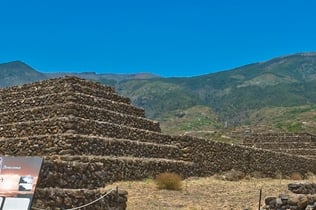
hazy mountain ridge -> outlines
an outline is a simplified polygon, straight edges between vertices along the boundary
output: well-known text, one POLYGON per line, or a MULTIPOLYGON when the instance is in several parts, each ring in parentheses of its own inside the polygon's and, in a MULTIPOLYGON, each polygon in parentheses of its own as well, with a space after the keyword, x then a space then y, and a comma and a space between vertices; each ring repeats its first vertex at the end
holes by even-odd
POLYGON ((0 64, 0 87, 5 87, 19 85, 23 84, 37 81, 47 79, 48 77, 44 74, 37 71, 31 67, 26 64, 19 61, 12 61, 14 62, 3 63, 5 64, 0 64))
POLYGON ((104 73, 98 74, 94 72, 84 72, 82 73, 46 73, 47 76, 54 78, 63 76, 68 75, 75 76, 91 80, 100 81, 106 81, 114 84, 121 81, 126 80, 130 80, 147 79, 160 78, 160 76, 154 74, 148 73, 144 73, 126 74, 122 74, 104 73))
MULTIPOLYGON (((181 119, 186 119, 181 121, 182 128, 184 122, 189 123, 190 118, 183 118, 183 115, 194 116, 191 112, 193 109, 196 117, 191 117, 193 124, 198 131, 198 125, 204 128, 204 123, 215 128, 226 125, 251 125, 265 122, 265 118, 262 113, 271 113, 267 109, 277 110, 276 107, 282 107, 282 112, 287 113, 283 108, 312 106, 312 109, 296 108, 313 114, 315 112, 316 96, 316 53, 299 53, 291 55, 279 57, 265 62, 256 63, 247 65, 226 71, 208 74, 200 76, 183 78, 163 78, 150 74, 138 74, 126 75, 85 73, 73 74, 72 75, 101 82, 102 83, 114 86, 119 94, 129 97, 135 105, 144 108, 148 117, 162 121, 167 121, 172 118, 181 119), (207 111, 207 116, 199 114, 196 108, 192 109, 194 107, 207 107, 211 110, 212 114, 207 111), (212 123, 207 123, 205 119, 211 119, 212 123)), ((66 73, 52 74, 45 74, 38 72, 31 68, 27 68, 21 64, 14 62, 11 67, 6 64, 0 64, 0 85, 13 85, 25 83, 63 75, 66 73), (16 71, 7 72, 12 67, 16 71), (18 72, 19 65, 21 65, 21 71, 18 72)), ((311 122, 316 121, 314 118, 309 118, 311 122)), ((278 127, 283 128, 279 122, 278 127)), ((276 116, 280 116, 276 114, 272 114, 276 116)), ((187 126, 189 130, 191 126, 187 126)))

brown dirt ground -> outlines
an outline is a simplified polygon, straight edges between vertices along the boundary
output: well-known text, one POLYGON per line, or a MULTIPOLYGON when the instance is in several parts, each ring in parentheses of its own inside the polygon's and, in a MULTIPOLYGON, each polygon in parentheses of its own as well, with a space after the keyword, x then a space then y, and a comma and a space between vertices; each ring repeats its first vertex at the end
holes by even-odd
MULTIPOLYGON (((203 210, 241 210, 248 209, 254 210, 258 209, 259 204, 259 193, 262 188, 262 207, 264 204, 264 198, 268 196, 277 196, 282 193, 291 194, 287 189, 287 184, 290 183, 297 182, 296 180, 263 178, 259 179, 252 178, 244 179, 237 181, 226 181, 218 179, 217 176, 202 178, 191 178, 183 180, 183 187, 182 191, 178 191, 158 190, 153 179, 146 179, 142 181, 137 181, 117 182, 105 188, 117 188, 128 191, 128 195, 127 210, 203 210)), ((314 177, 313 178, 305 181, 316 181, 314 177)))

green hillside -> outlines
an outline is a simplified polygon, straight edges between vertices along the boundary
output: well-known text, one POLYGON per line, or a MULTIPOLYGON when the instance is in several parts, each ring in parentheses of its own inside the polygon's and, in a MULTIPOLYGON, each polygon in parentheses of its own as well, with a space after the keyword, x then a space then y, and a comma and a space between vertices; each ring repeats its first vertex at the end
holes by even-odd
POLYGON ((295 132, 293 133, 301 132, 308 132, 316 134, 316 104, 312 105, 308 105, 289 107, 277 107, 265 108, 258 110, 254 111, 249 118, 250 123, 251 122, 252 126, 257 132, 261 132, 265 130, 272 130, 278 132, 295 132))
POLYGON ((256 110, 272 107, 292 107, 312 104, 316 104, 316 53, 306 53, 277 58, 266 62, 253 64, 227 71, 195 77, 187 78, 169 78, 137 81, 129 80, 120 82, 116 86, 120 93, 132 98, 132 101, 138 106, 145 108, 148 116, 157 119, 167 112, 185 109, 198 105, 209 106, 219 117, 219 121, 223 122, 227 121, 229 125, 241 125, 249 123, 249 116, 256 110))
POLYGON ((164 113, 168 111, 172 111, 180 109, 185 109, 193 106, 202 103, 201 99, 197 96, 191 91, 186 88, 182 85, 175 82, 169 82, 168 79, 152 79, 150 80, 128 80, 120 83, 116 86, 119 93, 123 95, 127 96, 138 106, 144 108, 148 117, 156 119, 160 117, 164 113))

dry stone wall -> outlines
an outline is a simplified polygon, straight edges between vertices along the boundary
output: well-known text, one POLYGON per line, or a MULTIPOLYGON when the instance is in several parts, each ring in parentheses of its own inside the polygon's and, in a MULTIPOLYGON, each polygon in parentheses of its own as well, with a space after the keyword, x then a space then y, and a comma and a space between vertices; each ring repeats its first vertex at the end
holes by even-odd
MULTIPOLYGON (((131 140, 121 142, 114 140, 118 146, 113 145, 113 148, 118 148, 116 152, 111 153, 111 147, 108 148, 107 154, 115 154, 120 155, 126 153, 126 155, 133 154, 140 157, 145 156, 151 157, 159 154, 164 148, 166 157, 193 162, 195 167, 191 168, 192 174, 200 176, 204 176, 234 169, 242 171, 249 174, 260 172, 263 176, 274 177, 281 172, 285 176, 289 176, 295 172, 305 173, 310 172, 316 173, 316 161, 305 158, 298 158, 296 156, 273 152, 266 150, 256 149, 235 145, 226 144, 212 141, 184 136, 165 136, 170 138, 169 142, 178 142, 177 146, 181 151, 177 153, 178 148, 168 146, 154 147, 150 148, 149 143, 145 143, 142 149, 135 147, 135 141, 131 140), (133 148, 130 152, 128 152, 128 148, 133 148), (128 146, 123 146, 126 142, 128 146), (147 148, 148 152, 144 152, 147 148), (120 152, 120 146, 122 152, 120 152)), ((102 152, 103 148, 107 148, 107 144, 102 148, 100 139, 96 137, 86 137, 78 135, 67 135, 69 136, 56 135, 56 137, 50 136, 49 138, 27 139, 18 139, 22 144, 11 152, 13 154, 18 150, 17 154, 26 154, 24 152, 28 151, 32 154, 36 153, 36 150, 41 150, 45 153, 49 154, 72 155, 75 151, 79 154, 95 155, 99 155, 98 151, 102 152), (27 141, 33 149, 23 150, 23 143, 27 145, 27 141), (42 146, 38 149, 36 145, 43 145, 45 140, 48 147, 46 151, 42 146), (74 146, 78 140, 78 147, 74 146)), ((16 143, 15 139, 9 139, 6 144, 2 146, 6 151, 10 151, 11 145, 16 143)))
POLYGON ((316 159, 316 154, 312 151, 316 149, 316 136, 312 134, 306 133, 299 133, 295 134, 285 133, 260 133, 258 134, 253 134, 245 136, 244 140, 243 145, 259 148, 272 150, 273 151, 291 154, 304 156, 304 157, 316 159))
POLYGON ((175 144, 178 142, 174 142, 170 136, 162 134, 158 132, 153 132, 148 130, 140 129, 133 128, 122 125, 115 124, 107 122, 103 122, 81 118, 75 117, 54 117, 49 119, 33 121, 26 121, 19 123, 8 124, 4 124, 0 125, 0 136, 7 138, 18 137, 54 134, 72 133, 86 135, 101 136, 114 138, 136 140, 134 141, 151 142, 161 144, 175 144))
POLYGON ((147 158, 116 157, 96 156, 60 156, 56 155, 54 156, 45 157, 45 159, 40 178, 39 187, 49 187, 72 188, 80 189, 81 188, 93 189, 97 187, 103 187, 108 183, 123 180, 137 180, 150 177, 154 177, 160 173, 171 171, 177 173, 185 178, 194 175, 195 165, 189 162, 163 159, 147 158))
POLYGON ((125 125, 125 126, 148 130, 152 131, 161 132, 160 127, 158 122, 151 121, 144 118, 128 115, 90 106, 73 103, 68 103, 45 106, 22 110, 5 112, 0 114, 0 124, 16 123, 25 121, 29 121, 42 120, 59 117, 76 116, 81 118, 92 119, 99 121, 112 122, 110 123, 125 125))
POLYGON ((259 143, 251 145, 251 146, 264 149, 276 150, 280 150, 280 151, 284 150, 295 149, 316 149, 316 142, 266 142, 261 142, 263 143, 259 143))
POLYGON ((72 98, 71 102, 74 102, 79 104, 83 104, 96 107, 98 108, 102 108, 120 113, 128 114, 129 115, 133 115, 137 117, 140 117, 145 118, 145 112, 144 110, 128 104, 116 102, 103 98, 98 98, 84 94, 79 93, 81 94, 72 94, 72 98))
POLYGON ((146 116, 144 110, 133 106, 129 104, 117 102, 102 98, 99 98, 80 93, 72 92, 62 92, 65 90, 60 90, 60 92, 53 94, 42 95, 37 97, 25 98, 15 98, 14 100, 4 101, 0 101, 0 113, 10 112, 28 109, 45 106, 50 106, 58 104, 70 103, 83 104, 116 112, 143 118, 146 116))
POLYGON ((118 210, 122 210, 126 209, 127 205, 127 192, 122 190, 105 191, 101 189, 89 190, 85 189, 85 190, 68 190, 56 188, 47 188, 43 189, 39 188, 36 191, 33 201, 33 206, 42 209, 69 209, 74 208, 85 205, 98 199, 102 196, 106 195, 105 198, 100 200, 92 205, 82 208, 86 210, 103 210, 107 209, 109 210, 113 209, 118 210))
POLYGON ((306 133, 293 133, 295 134, 289 133, 254 133, 250 135, 245 135, 243 143, 245 144, 249 144, 251 145, 257 143, 265 143, 272 142, 270 143, 277 142, 281 143, 284 142, 316 142, 316 138, 314 135, 306 133))
POLYGON ((273 150, 275 151, 284 152, 289 154, 298 155, 306 156, 307 154, 311 154, 311 155, 315 154, 316 156, 316 147, 315 149, 313 148, 308 149, 302 148, 303 149, 294 148, 292 149, 285 149, 287 150, 282 149, 278 150, 273 150))
POLYGON ((316 173, 316 160, 303 157, 299 158, 293 155, 281 153, 237 145, 233 145, 185 136, 181 136, 179 137, 175 137, 181 148, 183 153, 183 160, 194 162, 197 166, 197 172, 200 176, 213 174, 233 169, 241 171, 247 174, 259 173, 264 177, 276 177, 276 175, 290 176, 292 174, 296 172, 303 174, 309 172, 316 173))
MULTIPOLYGON (((14 100, 18 98, 22 99, 25 98, 38 97, 40 96, 54 93, 55 94, 61 92, 79 92, 83 94, 90 95, 95 97, 99 97, 118 102, 129 104, 131 103, 130 99, 125 97, 120 96, 115 94, 112 91, 108 92, 106 86, 103 88, 95 88, 99 86, 101 87, 103 86, 90 82, 82 83, 81 85, 76 83, 79 81, 75 79, 73 80, 65 80, 65 85, 55 86, 57 85, 51 86, 47 86, 41 87, 40 83, 37 83, 31 87, 23 88, 19 91, 15 91, 15 89, 11 90, 10 88, 3 90, 0 98, 2 102, 3 101, 14 100)), ((113 88, 108 88, 111 89, 113 88)))
POLYGON ((166 145, 147 142, 142 142, 124 139, 109 138, 103 137, 90 136, 75 134, 59 134, 55 135, 43 135, 28 137, 8 138, 4 141, 0 139, 0 154, 15 156, 40 156, 63 155, 76 155, 81 154, 99 156, 120 156, 137 157, 160 158, 164 158, 178 160, 182 159, 182 151, 177 146, 171 145, 166 145))
POLYGON ((81 79, 77 77, 68 76, 64 76, 66 77, 46 80, 33 83, 25 84, 20 86, 16 86, 4 88, 0 89, 0 94, 3 100, 6 96, 11 96, 18 92, 20 93, 26 91, 26 92, 30 91, 34 91, 30 93, 33 93, 41 89, 49 89, 60 88, 71 85, 87 86, 94 90, 99 90, 111 93, 115 93, 115 89, 113 87, 104 85, 100 85, 99 83, 93 82, 88 82, 87 80, 81 79))

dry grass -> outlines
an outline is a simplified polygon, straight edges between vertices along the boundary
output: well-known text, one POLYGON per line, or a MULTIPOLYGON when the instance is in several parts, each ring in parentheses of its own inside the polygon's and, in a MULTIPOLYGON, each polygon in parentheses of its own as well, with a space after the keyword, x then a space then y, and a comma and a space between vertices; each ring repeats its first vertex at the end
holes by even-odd
POLYGON ((298 172, 295 172, 291 174, 291 179, 294 180, 303 180, 304 178, 302 174, 298 172))
POLYGON ((182 188, 182 177, 175 173, 165 172, 166 173, 162 173, 156 176, 155 180, 156 186, 157 184, 158 189, 175 190, 181 190, 182 188))
MULTIPOLYGON (((226 181, 217 179, 214 175, 213 177, 199 178, 190 178, 183 181, 183 187, 182 191, 178 191, 158 190, 153 179, 148 179, 141 181, 118 182, 106 187, 109 188, 118 186, 121 189, 128 190, 128 197, 127 210, 137 210, 141 209, 156 210, 208 210, 212 209, 229 210, 242 210, 246 208, 253 210, 258 210, 259 192, 262 187, 262 206, 264 203, 264 198, 267 196, 276 196, 282 193, 291 194, 287 189, 287 184, 289 183, 296 182, 294 180, 276 179, 257 179, 251 178, 238 181, 226 181)), ((312 181, 316 181, 314 177, 312 181)))

